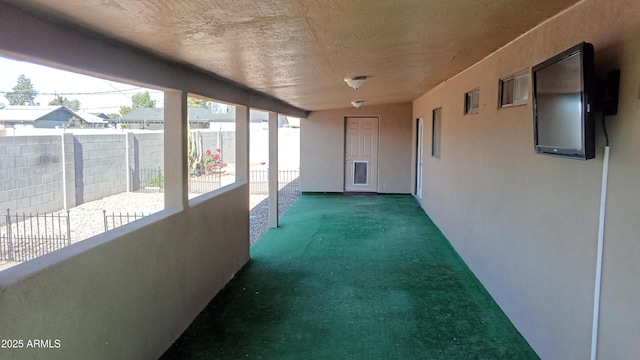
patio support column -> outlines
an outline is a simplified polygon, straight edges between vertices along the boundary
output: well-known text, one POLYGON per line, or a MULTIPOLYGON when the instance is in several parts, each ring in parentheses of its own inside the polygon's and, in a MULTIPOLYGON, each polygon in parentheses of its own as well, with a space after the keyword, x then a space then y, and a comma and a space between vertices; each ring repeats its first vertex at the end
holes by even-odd
POLYGON ((247 106, 236 105, 236 162, 235 166, 236 182, 249 182, 249 161, 250 127, 249 120, 250 116, 249 109, 247 106))
POLYGON ((269 179, 268 183, 269 187, 269 225, 272 229, 278 227, 278 113, 274 112, 269 112, 269 119, 268 123, 269 133, 269 179))
POLYGON ((188 205, 188 175, 187 152, 188 131, 187 124, 187 93, 183 91, 171 90, 166 90, 164 102, 165 107, 164 120, 164 159, 165 193, 165 209, 184 210, 188 205))

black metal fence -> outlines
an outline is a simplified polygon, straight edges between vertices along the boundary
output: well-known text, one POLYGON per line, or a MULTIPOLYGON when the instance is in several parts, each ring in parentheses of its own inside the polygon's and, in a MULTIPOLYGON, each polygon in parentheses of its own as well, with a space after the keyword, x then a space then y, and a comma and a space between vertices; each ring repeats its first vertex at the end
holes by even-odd
POLYGON ((218 173, 213 173, 196 176, 191 176, 189 179, 189 192, 192 193, 201 194, 213 191, 220 188, 222 185, 222 179, 223 173, 217 172, 218 173))
POLYGON ((108 231, 109 229, 113 229, 120 226, 124 225, 141 218, 145 216, 144 213, 136 214, 138 213, 129 214, 131 213, 117 213, 119 214, 114 213, 108 214, 106 210, 103 210, 104 232, 108 231))
POLYGON ((130 170, 130 176, 132 191, 137 192, 151 193, 164 192, 165 181, 164 171, 160 168, 152 169, 130 170))
MULTIPOLYGON (((0 218, 5 223, 0 228, 0 261, 8 261, 23 262, 62 248, 71 244, 71 235, 70 212, 54 214, 24 214, 12 213, 8 208, 6 214, 0 218)), ((132 179, 135 191, 148 192, 164 192, 164 172, 159 168, 152 170, 138 171, 132 179)), ((191 177, 189 183, 189 191, 195 193, 206 193, 220 188, 223 174, 218 173, 191 177)), ((278 181, 279 194, 300 195, 299 170, 279 170, 278 181)), ((144 217, 145 213, 113 213, 109 214, 103 209, 104 232, 144 217)), ((268 169, 250 170, 250 194, 268 194, 268 169)))
MULTIPOLYGON (((280 194, 291 195, 300 195, 299 169, 294 169, 292 170, 278 170, 278 188, 280 194)), ((250 193, 255 195, 260 194, 268 194, 268 169, 262 169, 258 170, 250 170, 250 193)))
MULTIPOLYGON (((132 191, 136 192, 153 193, 164 192, 165 184, 165 178, 164 171, 160 168, 155 169, 150 169, 131 171, 131 181, 132 191)), ((219 172, 205 174, 189 177, 189 192, 194 193, 205 193, 213 191, 221 187, 223 173, 219 172)))
MULTIPOLYGON (((164 171, 160 168, 155 169, 151 169, 131 171, 131 182, 133 191, 149 193, 158 192, 164 192, 164 171)), ((197 176, 191 176, 189 179, 189 193, 205 193, 213 191, 221 187, 224 173, 211 173, 197 176)), ((300 195, 299 169, 278 170, 278 188, 280 194, 291 195, 300 195)), ((268 169, 250 170, 250 193, 254 195, 268 194, 268 169)))
POLYGON ((19 262, 26 261, 67 246, 71 244, 71 233, 69 212, 67 209, 66 214, 20 214, 16 213, 12 214, 8 208, 5 217, 5 225, 0 228, 0 261, 14 261, 19 262))

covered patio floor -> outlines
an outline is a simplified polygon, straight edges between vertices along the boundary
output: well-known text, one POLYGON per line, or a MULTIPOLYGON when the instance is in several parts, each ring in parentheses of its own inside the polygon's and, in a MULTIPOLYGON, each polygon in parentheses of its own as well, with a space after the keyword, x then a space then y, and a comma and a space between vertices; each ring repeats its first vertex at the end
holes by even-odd
POLYGON ((411 196, 401 195, 357 196, 329 195, 303 195, 281 219, 279 228, 269 230, 251 249, 251 260, 209 304, 170 349, 164 354, 163 359, 536 359, 537 355, 518 332, 440 232, 411 196))

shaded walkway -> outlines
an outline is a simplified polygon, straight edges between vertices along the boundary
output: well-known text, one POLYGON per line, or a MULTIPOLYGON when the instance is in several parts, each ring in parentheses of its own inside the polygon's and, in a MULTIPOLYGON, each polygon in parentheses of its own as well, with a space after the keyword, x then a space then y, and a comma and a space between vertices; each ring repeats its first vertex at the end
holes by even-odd
POLYGON ((280 228, 269 230, 251 249, 252 260, 207 307, 162 358, 171 359, 536 359, 536 355, 457 255, 447 241, 410 196, 369 196, 303 195, 282 218, 280 228))

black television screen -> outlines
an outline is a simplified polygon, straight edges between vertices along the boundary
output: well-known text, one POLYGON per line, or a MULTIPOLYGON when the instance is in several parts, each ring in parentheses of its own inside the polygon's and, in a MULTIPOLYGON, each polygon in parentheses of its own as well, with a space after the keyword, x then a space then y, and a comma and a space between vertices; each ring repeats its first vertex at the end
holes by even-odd
POLYGON ((538 153, 587 160, 595 157, 595 129, 593 112, 594 108, 594 88, 595 84, 594 65, 594 50, 591 44, 583 42, 537 65, 532 68, 533 86, 534 140, 536 154, 538 153))

